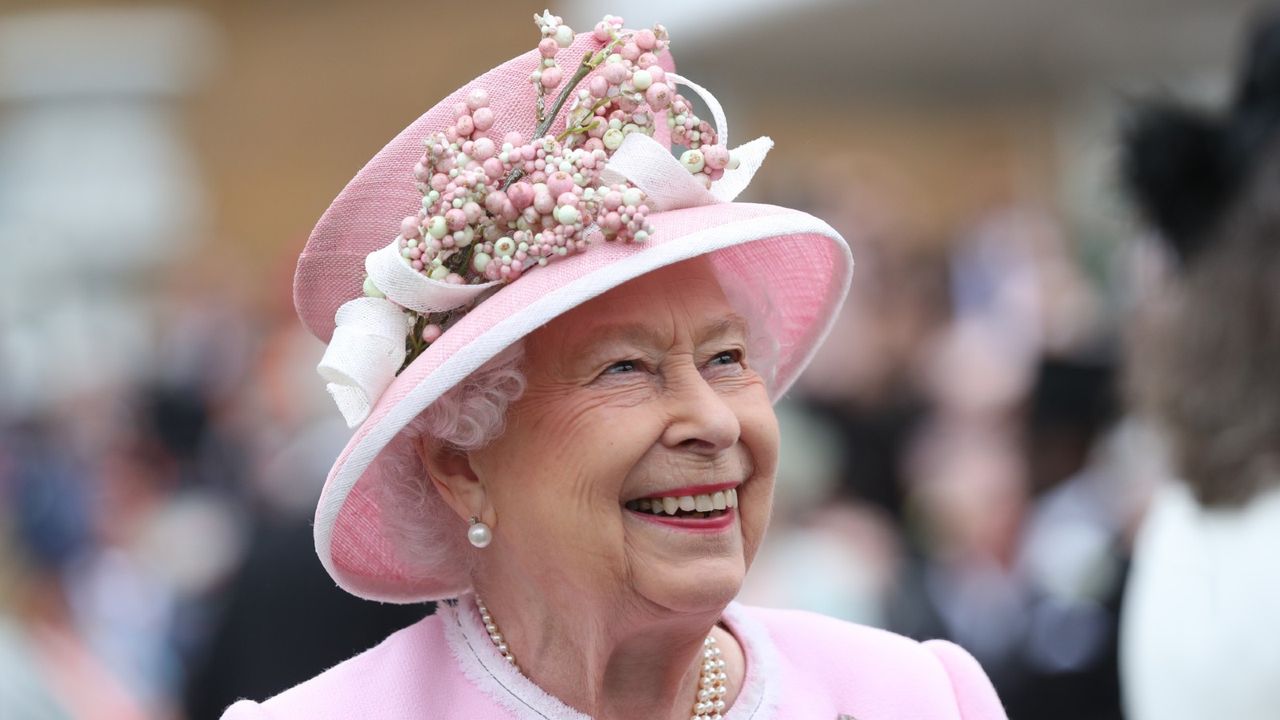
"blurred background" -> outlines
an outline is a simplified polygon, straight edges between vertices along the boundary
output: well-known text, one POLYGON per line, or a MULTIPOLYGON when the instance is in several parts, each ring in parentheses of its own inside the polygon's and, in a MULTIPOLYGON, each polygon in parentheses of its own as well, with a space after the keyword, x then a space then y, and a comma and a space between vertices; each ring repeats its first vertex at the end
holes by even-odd
MULTIPOLYGON (((392 0, 233 0, 161 3, 0 0, 0 719, 66 718, 214 718, 236 697, 264 698, 347 657, 430 610, 367 604, 336 591, 312 554, 309 519, 327 469, 349 435, 313 369, 324 348, 295 319, 289 289, 294 262, 313 223, 354 172, 409 121, 468 79, 535 45, 534 3, 490 0, 482 4, 392 0), (313 637, 320 621, 339 629, 330 638, 313 637)), ((1160 438, 1124 407, 1116 377, 1130 319, 1168 263, 1124 202, 1116 172, 1118 127, 1131 98, 1161 93, 1208 104, 1226 97, 1245 22, 1255 4, 1236 0, 951 0, 741 0, 730 2, 565 0, 551 10, 582 31, 610 12, 636 26, 665 23, 682 73, 714 91, 731 116, 736 143, 766 133, 778 144, 748 197, 799 207, 827 219, 850 241, 858 265, 852 294, 831 338, 807 375, 779 408, 785 441, 775 521, 743 598, 759 604, 807 608, 921 637, 948 637, 971 650, 989 671, 1013 719, 1122 718, 1116 628, 1133 538, 1153 487, 1168 475, 1160 438)))

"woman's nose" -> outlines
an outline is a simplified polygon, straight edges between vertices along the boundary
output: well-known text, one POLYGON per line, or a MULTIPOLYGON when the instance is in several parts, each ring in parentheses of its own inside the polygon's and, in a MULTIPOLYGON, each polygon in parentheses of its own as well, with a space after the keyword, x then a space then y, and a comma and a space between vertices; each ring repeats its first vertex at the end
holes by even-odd
POLYGON ((663 434, 663 443, 669 447, 681 447, 706 455, 715 455, 735 445, 740 437, 741 427, 738 417, 729 404, 696 368, 691 367, 680 373, 679 378, 669 383, 666 389, 670 420, 663 434))

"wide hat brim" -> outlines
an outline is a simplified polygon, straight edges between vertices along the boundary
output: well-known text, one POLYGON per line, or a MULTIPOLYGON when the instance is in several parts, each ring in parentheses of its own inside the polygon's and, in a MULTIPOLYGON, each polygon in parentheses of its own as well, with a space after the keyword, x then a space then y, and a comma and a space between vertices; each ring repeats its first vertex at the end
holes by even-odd
MULTIPOLYGON (((385 505, 383 466, 375 461, 399 433, 435 400, 508 347, 556 317, 638 276, 689 259, 707 255, 721 284, 734 284, 735 294, 758 293, 758 307, 770 309, 764 327, 752 329, 776 340, 778 349, 771 392, 775 400, 789 388, 828 333, 850 284, 853 264, 848 247, 838 233, 822 220, 800 211, 763 204, 719 203, 650 214, 653 232, 646 243, 602 243, 526 273, 473 308, 396 377, 355 432, 330 471, 318 503, 314 529, 317 556, 338 585, 358 596, 379 601, 405 603, 454 597, 470 586, 462 557, 443 562, 436 567, 406 566, 385 505)), ((421 138, 452 123, 454 105, 476 86, 525 108, 533 105, 527 77, 539 60, 535 50, 503 64, 455 92, 409 126, 360 171, 323 216, 300 259, 295 280, 295 303, 305 325, 326 342, 332 333, 337 307, 360 294, 364 256, 390 242, 402 218, 417 211, 421 198, 413 184, 412 169, 422 152, 421 138)), ((594 41, 584 33, 558 58, 562 65, 572 68, 594 41)), ((490 137, 519 128, 496 125, 490 137)), ((498 110, 499 123, 510 121, 498 110)))

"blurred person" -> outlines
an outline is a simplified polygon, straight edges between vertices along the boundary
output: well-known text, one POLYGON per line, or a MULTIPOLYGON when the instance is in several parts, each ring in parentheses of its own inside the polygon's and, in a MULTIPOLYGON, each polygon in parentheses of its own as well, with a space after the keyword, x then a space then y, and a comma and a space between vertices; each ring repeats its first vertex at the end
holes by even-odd
POLYGON ((93 523, 95 503, 86 465, 60 431, 46 420, 30 420, 0 427, 0 717, 29 720, 141 720, 152 715, 140 695, 103 656, 77 607, 74 568, 94 548, 93 523))
POLYGON ((1025 715, 1040 718, 1086 718, 1101 720, 1121 717, 1117 662, 1118 618, 1127 567, 1134 494, 1125 465, 1128 439, 1124 426, 1116 426, 1112 365, 1105 360, 1045 358, 1041 362, 1025 414, 1025 436, 1022 442, 1032 500, 1021 527, 1016 568, 1030 595, 1028 632, 1019 651, 1022 692, 1008 706, 1023 705, 1025 715))
POLYGON ((998 720, 1006 715, 979 665, 950 643, 925 643, 807 613, 752 608, 733 603, 769 518, 779 444, 772 402, 794 381, 824 336, 851 280, 852 260, 842 238, 824 222, 794 209, 732 202, 764 158, 766 139, 728 151, 723 116, 710 94, 673 74, 663 27, 630 31, 612 16, 580 35, 546 12, 536 18, 543 35, 538 47, 471 82, 410 125, 360 172, 323 216, 300 259, 294 294, 303 321, 330 344, 320 369, 355 435, 330 472, 316 514, 316 551, 335 581, 356 595, 386 601, 443 600, 438 612, 357 657, 263 703, 237 702, 225 718, 470 717, 749 718, 836 717, 998 720), (713 110, 717 123, 702 122, 673 87, 678 80, 693 88, 713 110), (669 145, 688 147, 677 161, 669 145))
MULTIPOLYGON (((90 460, 93 544, 68 567, 67 583, 70 601, 78 620, 97 653, 154 710, 169 705, 180 676, 172 632, 181 593, 168 571, 173 567, 157 561, 166 556, 153 553, 153 528, 175 497, 177 486, 177 464, 169 449, 133 417, 128 417, 90 460)), ((175 567, 181 567, 183 559, 179 556, 175 567)))
POLYGON ((899 597, 890 605, 892 627, 914 637, 943 635, 963 645, 981 659, 997 681, 1010 664, 1025 630, 1027 591, 1016 571, 1017 540, 1028 500, 1023 462, 1015 439, 998 426, 961 423, 941 415, 919 430, 906 461, 910 488, 907 532, 919 556, 905 570, 899 597))
POLYGON ((1176 262, 1166 287, 1144 309, 1132 341, 1127 378, 1138 413, 1154 422, 1168 442, 1173 479, 1158 489, 1136 542, 1131 587, 1123 612, 1121 668, 1126 706, 1133 720, 1221 717, 1236 720, 1273 719, 1280 709, 1280 574, 1274 556, 1280 537, 1280 132, 1280 8, 1271 8, 1253 26, 1234 96, 1223 113, 1201 112, 1163 101, 1140 106, 1123 138, 1123 176, 1138 205, 1176 262))
POLYGON ((1115 669, 1116 618, 1123 573, 1123 524, 1112 515, 1108 482, 1115 477, 1109 458, 1097 451, 1110 428, 1109 377, 1105 365, 1040 357, 1044 324, 1032 299, 1045 291, 1024 255, 1002 258, 996 243, 963 250, 957 269, 956 319, 941 331, 919 362, 932 413, 915 435, 903 460, 908 487, 905 533, 909 553, 888 606, 889 627, 914 637, 947 637, 972 652, 987 669, 1011 716, 1056 720, 1119 718, 1119 703, 1115 669), (1020 278, 1000 281, 1000 268, 1021 262, 1020 278))
POLYGON ((913 444, 907 462, 910 484, 907 541, 912 551, 889 603, 889 627, 914 637, 947 637, 971 651, 989 672, 1011 716, 1044 720, 1109 719, 1120 717, 1115 665, 1116 620, 1124 568, 1123 525, 1111 509, 1110 487, 1117 475, 1111 458, 1102 452, 1104 433, 1092 437, 1090 458, 1083 458, 1045 494, 1033 495, 1030 476, 1032 450, 1021 428, 938 416, 926 426, 913 444))

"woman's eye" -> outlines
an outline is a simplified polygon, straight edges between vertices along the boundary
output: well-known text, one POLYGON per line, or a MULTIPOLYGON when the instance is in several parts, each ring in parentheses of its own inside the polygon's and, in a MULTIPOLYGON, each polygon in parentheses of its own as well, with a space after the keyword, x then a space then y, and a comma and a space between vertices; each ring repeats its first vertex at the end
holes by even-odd
POLYGON ((739 364, 742 359, 742 353, 737 350, 726 350, 715 355, 709 362, 710 365, 726 365, 739 364))
POLYGON ((624 360, 612 364, 604 370, 603 374, 607 375, 614 374, 620 374, 633 372, 637 367, 637 362, 633 360, 624 360))

